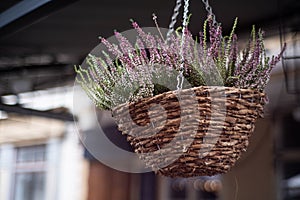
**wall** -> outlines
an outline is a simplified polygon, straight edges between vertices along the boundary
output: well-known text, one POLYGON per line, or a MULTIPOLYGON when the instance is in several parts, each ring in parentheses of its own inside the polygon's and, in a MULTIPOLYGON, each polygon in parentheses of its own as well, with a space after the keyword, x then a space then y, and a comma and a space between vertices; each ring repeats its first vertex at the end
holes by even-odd
MULTIPOLYGON (((110 168, 97 161, 91 161, 89 170, 90 170, 88 185, 89 185, 88 194, 88 200, 126 200, 133 199, 130 193, 130 174, 118 171, 110 168)), ((135 189, 138 190, 138 188, 135 189)))
POLYGON ((231 170, 230 172, 224 175, 222 181, 223 185, 223 189, 221 195, 221 200, 272 200, 276 199, 276 179, 274 171, 273 148, 273 136, 272 123, 267 119, 259 119, 256 125, 256 129, 251 138, 249 146, 247 152, 243 154, 243 155, 237 163, 231 170))

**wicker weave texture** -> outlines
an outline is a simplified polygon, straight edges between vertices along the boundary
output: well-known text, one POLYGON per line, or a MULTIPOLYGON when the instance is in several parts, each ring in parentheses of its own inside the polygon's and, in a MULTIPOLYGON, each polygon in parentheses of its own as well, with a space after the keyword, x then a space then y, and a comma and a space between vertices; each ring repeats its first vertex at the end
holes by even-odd
POLYGON ((226 87, 201 86, 189 89, 185 89, 177 92, 171 91, 149 98, 145 98, 137 102, 123 104, 116 107, 112 110, 112 114, 115 119, 119 129, 123 134, 127 135, 128 140, 143 161, 157 173, 165 176, 176 177, 210 176, 227 172, 235 163, 240 157, 242 152, 246 151, 248 144, 249 137, 254 130, 254 126, 256 119, 263 116, 263 109, 265 94, 255 90, 226 87))

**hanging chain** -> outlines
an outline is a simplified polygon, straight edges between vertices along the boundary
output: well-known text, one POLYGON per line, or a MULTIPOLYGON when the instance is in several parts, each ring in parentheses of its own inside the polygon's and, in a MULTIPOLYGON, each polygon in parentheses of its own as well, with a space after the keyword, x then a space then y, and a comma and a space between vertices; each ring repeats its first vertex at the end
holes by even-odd
POLYGON ((182 4, 182 0, 177 0, 176 3, 176 5, 174 9, 170 24, 169 25, 169 29, 167 33, 167 37, 166 41, 168 41, 171 35, 174 31, 174 27, 176 23, 178 14, 179 14, 179 9, 180 9, 182 4))
POLYGON ((181 43, 180 54, 181 58, 180 62, 179 73, 177 77, 177 90, 181 90, 183 86, 184 78, 183 74, 184 70, 184 55, 183 49, 185 41, 185 34, 188 22, 188 18, 189 4, 189 0, 184 0, 184 6, 183 21, 183 25, 182 23, 183 29, 182 27, 181 43))
POLYGON ((208 0, 202 0, 203 4, 204 2, 205 8, 206 10, 211 17, 212 17, 213 23, 215 26, 217 23, 216 18, 214 14, 213 13, 212 8, 209 4, 208 0))
MULTIPOLYGON (((168 41, 171 35, 174 31, 174 27, 176 23, 177 19, 178 14, 179 16, 179 11, 182 5, 182 0, 176 0, 176 4, 174 8, 173 14, 171 18, 171 21, 169 25, 169 29, 167 33, 167 40, 165 41, 168 41)), ((212 18, 214 25, 217 24, 216 18, 212 11, 212 7, 209 4, 208 0, 202 0, 202 1, 205 6, 205 8, 208 13, 212 18)))
MULTIPOLYGON (((177 77, 177 90, 181 90, 183 86, 184 78, 183 74, 184 72, 184 60, 183 49, 185 41, 185 34, 188 22, 189 0, 184 0, 184 6, 183 21, 182 28, 181 45, 180 54, 181 58, 180 62, 179 73, 177 77)), ((180 8, 181 8, 182 4, 182 0, 176 0, 176 4, 173 13, 170 24, 169 25, 169 29, 167 33, 166 42, 168 42, 170 38, 170 37, 174 31, 174 27, 176 23, 180 8)), ((212 8, 209 4, 208 0, 202 0, 205 6, 205 8, 209 15, 212 17, 213 23, 215 25, 217 24, 215 15, 213 14, 212 9, 212 8)))

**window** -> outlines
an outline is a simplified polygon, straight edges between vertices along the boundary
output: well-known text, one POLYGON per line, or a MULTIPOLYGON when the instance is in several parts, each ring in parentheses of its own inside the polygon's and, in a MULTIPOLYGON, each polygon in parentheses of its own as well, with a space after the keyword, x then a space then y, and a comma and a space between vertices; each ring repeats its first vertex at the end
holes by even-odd
POLYGON ((33 146, 17 148, 17 163, 25 163, 36 162, 45 161, 45 145, 40 145, 36 146, 33 146))
POLYGON ((15 193, 14 200, 42 200, 44 199, 45 189, 45 173, 41 172, 33 172, 29 173, 17 173, 15 179, 16 182, 15 187, 15 193))
POLYGON ((20 147, 16 149, 16 158, 14 186, 14 191, 13 200, 45 200, 45 182, 46 176, 45 172, 46 150, 45 145, 36 145, 38 146, 20 147))

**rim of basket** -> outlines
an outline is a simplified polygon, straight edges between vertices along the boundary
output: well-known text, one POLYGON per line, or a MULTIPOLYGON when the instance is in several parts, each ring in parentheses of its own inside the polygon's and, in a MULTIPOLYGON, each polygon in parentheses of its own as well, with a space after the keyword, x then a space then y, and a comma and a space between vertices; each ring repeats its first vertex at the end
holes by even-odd
MULTIPOLYGON (((197 86, 199 87, 195 87, 179 90, 174 90, 165 92, 151 97, 142 98, 143 100, 147 99, 147 101, 154 100, 161 97, 166 96, 169 94, 173 94, 177 92, 179 92, 183 93, 188 91, 205 90, 220 88, 221 89, 225 89, 225 91, 235 90, 239 93, 252 92, 253 94, 257 94, 262 98, 266 96, 266 93, 258 90, 259 89, 247 88, 242 88, 223 86, 197 86)), ((112 108, 111 111, 117 110, 126 105, 131 104, 137 103, 139 101, 136 101, 132 102, 128 102, 120 104, 112 108)))

